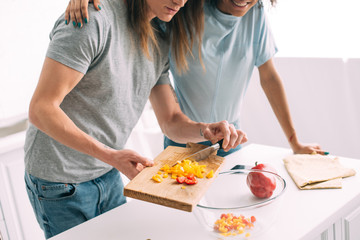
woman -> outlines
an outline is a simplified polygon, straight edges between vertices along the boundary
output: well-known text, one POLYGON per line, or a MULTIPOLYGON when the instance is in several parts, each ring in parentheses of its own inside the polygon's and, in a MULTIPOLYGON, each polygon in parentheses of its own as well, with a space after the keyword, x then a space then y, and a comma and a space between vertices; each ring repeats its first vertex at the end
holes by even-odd
POLYGON ((90 6, 89 10, 92 18, 82 30, 66 26, 62 16, 57 21, 50 35, 50 42, 39 81, 29 106, 29 117, 31 124, 27 132, 25 147, 25 180, 29 197, 39 223, 47 239, 74 226, 105 212, 126 202, 122 193, 123 185, 119 171, 131 179, 145 167, 152 166, 152 161, 130 150, 123 149, 129 135, 140 116, 146 102, 149 97, 164 134, 181 142, 208 140, 215 142, 223 138, 225 147, 236 147, 234 144, 246 141, 243 133, 224 121, 216 123, 199 123, 192 121, 183 114, 172 92, 168 74, 169 65, 168 61, 169 41, 167 37, 158 34, 154 17, 168 23, 179 10, 181 15, 172 31, 178 35, 177 53, 179 57, 179 64, 183 64, 188 42, 185 32, 192 34, 200 25, 186 25, 182 20, 201 22, 201 18, 196 9, 201 9, 201 0, 191 0, 184 6, 185 0, 103 0, 100 13, 90 6))
MULTIPOLYGON (((282 81, 275 68, 272 58, 278 51, 265 15, 263 4, 261 0, 207 0, 204 7, 205 17, 204 32, 200 49, 198 44, 193 44, 192 53, 187 57, 189 70, 185 72, 178 68, 172 51, 170 64, 176 92, 182 111, 191 119, 195 121, 208 122, 217 121, 225 118, 237 128, 240 126, 241 107, 243 98, 253 71, 254 67, 258 68, 262 87, 294 153, 310 153, 329 154, 320 148, 319 144, 304 144, 299 141, 292 121, 282 81)), ((66 16, 77 14, 80 19, 82 13, 75 8, 75 3, 67 7, 66 16)), ((165 149, 168 145, 184 146, 175 140, 165 136, 164 145, 165 149)), ((235 149, 228 151, 219 151, 218 154, 223 156, 240 149, 240 145, 235 149)), ((72 0, 80 6, 89 4, 86 0, 72 0)), ((275 4, 277 0, 270 0, 271 4, 275 4)), ((201 144, 212 144, 207 141, 201 144)), ((101 2, 97 0, 96 5, 101 2)))
MULTIPOLYGON (((205 72, 197 59, 197 43, 192 50, 194 58, 188 57, 190 69, 184 74, 180 74, 173 60, 171 63, 171 70, 173 74, 175 87, 181 108, 188 117, 195 121, 211 122, 220 119, 227 119, 236 127, 240 126, 241 107, 254 67, 258 67, 261 85, 294 153, 311 153, 328 154, 317 144, 304 144, 299 141, 292 121, 282 81, 276 70, 272 59, 277 50, 268 21, 265 14, 262 0, 208 0, 205 5, 205 22, 201 48, 201 58, 206 68, 205 72), (199 95, 199 91, 207 93, 199 95)), ((179 145, 176 140, 165 137, 165 145, 179 145)), ((277 0, 270 0, 271 4, 275 4, 277 0)), ((222 153, 226 155, 232 151, 222 153)), ((231 151, 240 149, 239 147, 231 151)))

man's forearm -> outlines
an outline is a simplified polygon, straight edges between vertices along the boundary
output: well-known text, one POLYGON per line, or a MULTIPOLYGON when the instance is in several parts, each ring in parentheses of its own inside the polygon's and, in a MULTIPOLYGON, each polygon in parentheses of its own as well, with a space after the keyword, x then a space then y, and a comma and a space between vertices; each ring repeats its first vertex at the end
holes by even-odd
POLYGON ((162 124, 161 128, 164 134, 169 138, 174 141, 179 143, 196 142, 205 141, 204 134, 204 130, 208 124, 195 122, 191 120, 185 115, 183 113, 179 113, 174 116, 171 120, 166 122, 167 123, 162 124))

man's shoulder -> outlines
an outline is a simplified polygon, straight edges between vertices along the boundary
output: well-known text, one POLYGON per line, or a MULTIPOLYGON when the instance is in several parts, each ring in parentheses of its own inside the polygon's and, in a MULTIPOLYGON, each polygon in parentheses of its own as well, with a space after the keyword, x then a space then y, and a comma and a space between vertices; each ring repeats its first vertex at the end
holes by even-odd
POLYGON ((89 4, 88 12, 89 14, 89 19, 86 24, 83 19, 82 24, 83 24, 81 28, 78 27, 76 21, 70 18, 70 22, 66 25, 64 15, 63 13, 57 20, 50 34, 50 39, 52 39, 60 34, 62 37, 67 36, 76 37, 74 38, 81 37, 88 37, 100 35, 104 33, 105 28, 109 27, 108 21, 106 15, 100 11, 97 11, 92 4, 89 4))

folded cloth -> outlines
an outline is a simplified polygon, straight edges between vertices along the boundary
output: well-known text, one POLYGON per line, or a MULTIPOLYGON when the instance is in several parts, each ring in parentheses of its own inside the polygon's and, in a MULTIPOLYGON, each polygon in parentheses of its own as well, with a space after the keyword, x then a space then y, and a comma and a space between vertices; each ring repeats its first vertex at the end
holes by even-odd
POLYGON ((336 157, 325 156, 318 154, 311 155, 307 154, 294 154, 283 159, 286 168, 288 172, 292 178, 299 189, 311 189, 334 188, 342 188, 342 178, 352 176, 356 173, 353 169, 344 167, 340 163, 338 158, 336 157))

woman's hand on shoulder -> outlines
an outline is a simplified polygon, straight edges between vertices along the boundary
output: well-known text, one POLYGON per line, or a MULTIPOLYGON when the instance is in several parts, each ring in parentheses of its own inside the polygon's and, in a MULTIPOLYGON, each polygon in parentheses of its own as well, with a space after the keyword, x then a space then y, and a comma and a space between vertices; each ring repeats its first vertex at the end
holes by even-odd
POLYGON ((74 27, 82 27, 84 23, 86 24, 89 20, 88 10, 88 6, 89 2, 94 4, 96 10, 101 10, 100 1, 101 0, 70 0, 65 12, 65 23, 67 24, 72 23, 74 27))

